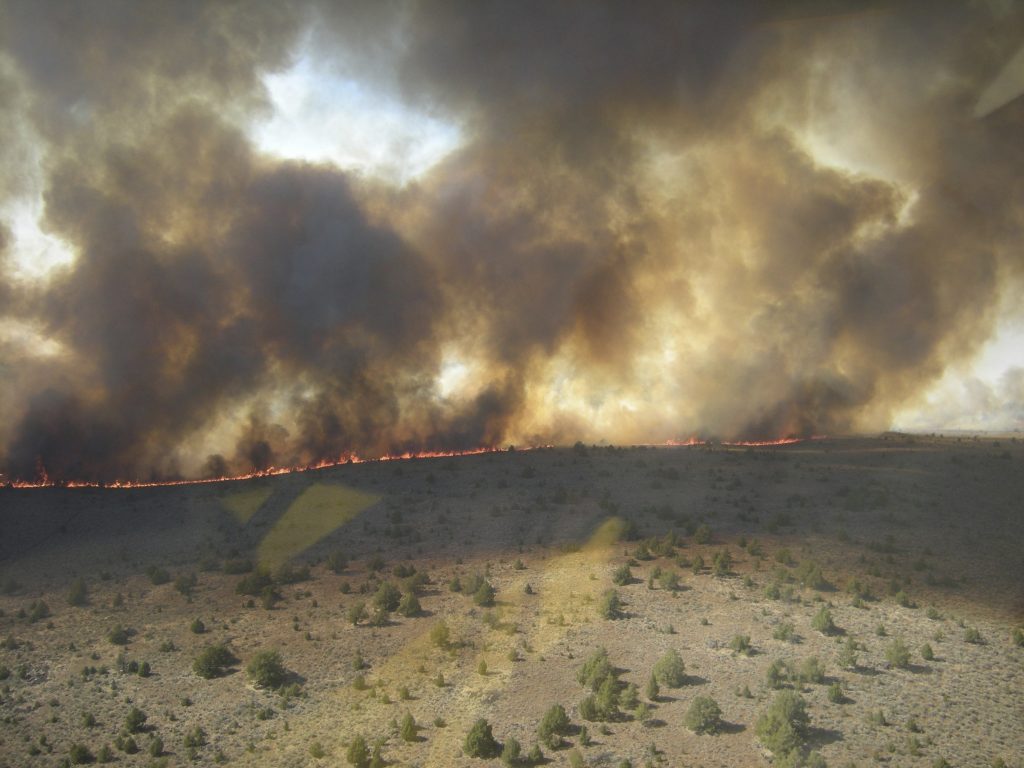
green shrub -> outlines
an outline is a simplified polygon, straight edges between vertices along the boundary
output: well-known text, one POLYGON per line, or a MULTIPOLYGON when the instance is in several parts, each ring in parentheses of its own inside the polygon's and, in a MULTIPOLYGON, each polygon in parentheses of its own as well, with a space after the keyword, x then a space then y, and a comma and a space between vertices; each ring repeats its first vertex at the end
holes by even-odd
POLYGON ((659 576, 659 583, 662 589, 667 591, 674 592, 679 589, 680 579, 678 573, 672 570, 664 570, 659 576))
POLYGON ((450 646, 450 630, 447 624, 443 620, 436 623, 430 630, 430 639, 433 644, 439 648, 446 649, 450 646))
POLYGON ((570 728, 570 721, 564 708, 559 704, 555 704, 546 711, 538 727, 538 736, 541 741, 552 749, 557 748, 561 742, 561 736, 568 733, 570 728))
POLYGON ((624 564, 614 571, 612 578, 613 583, 619 586, 624 586, 629 584, 632 582, 633 576, 629 564, 624 564))
POLYGON ((130 635, 130 631, 125 628, 120 624, 116 624, 109 632, 107 636, 108 641, 112 644, 125 646, 129 641, 130 635))
POLYGON ((146 571, 146 573, 153 585, 161 585, 170 582, 170 575, 167 570, 157 566, 150 566, 146 571))
POLYGON ((845 699, 845 698, 840 682, 834 682, 829 687, 827 696, 830 702, 838 704, 842 703, 845 699))
POLYGON ((368 616, 367 610, 364 602, 358 601, 350 606, 347 612, 347 618, 352 625, 355 626, 361 621, 365 620, 368 616))
POLYGON ((700 574, 703 570, 705 564, 703 557, 699 554, 695 554, 691 562, 691 566, 693 574, 700 574))
POLYGON ((973 627, 965 629, 964 638, 965 641, 972 644, 982 644, 982 638, 979 630, 973 627))
POLYGON ((811 656, 804 660, 799 669, 799 678, 802 682, 807 683, 822 684, 825 679, 824 667, 820 661, 816 656, 811 656))
POLYGON ((163 740, 159 736, 155 736, 149 741, 148 749, 149 755, 155 758, 159 757, 163 754, 164 748, 163 740))
POLYGON ((463 750, 466 756, 486 759, 498 756, 500 748, 493 736, 491 727, 485 719, 481 718, 477 720, 466 735, 463 745, 463 750))
POLYGON ((257 686, 273 689, 280 688, 286 680, 287 672, 284 666, 279 652, 275 650, 266 650, 258 653, 253 657, 247 666, 246 671, 249 676, 257 686))
POLYGON ((693 537, 694 543, 702 545, 707 544, 711 541, 712 533, 710 527, 705 524, 701 524, 694 532, 693 537))
POLYGON ((645 688, 645 695, 648 700, 652 702, 656 702, 660 693, 660 687, 654 673, 652 671, 645 688))
POLYGON ((88 604, 88 590, 85 581, 81 578, 77 578, 71 585, 67 598, 69 605, 77 607, 81 607, 88 604))
POLYGON ((190 631, 195 634, 202 634, 207 630, 204 623, 201 619, 197 618, 191 622, 190 627, 190 631))
POLYGON ((1015 627, 1012 633, 1012 640, 1014 644, 1019 647, 1024 647, 1024 628, 1020 627, 1015 627))
POLYGON ((848 637, 839 652, 837 660, 840 667, 846 669, 853 669, 857 667, 857 644, 852 637, 848 637))
POLYGON ((483 607, 488 607, 493 606, 496 592, 493 586, 485 579, 473 593, 473 602, 477 605, 483 607))
POLYGON ((193 670, 200 677, 206 679, 212 679, 223 674, 227 668, 236 663, 237 659, 224 644, 216 644, 207 647, 197 656, 193 663, 193 670))
POLYGON ((609 660, 606 649, 602 647, 591 654, 577 672, 577 678, 578 682, 596 692, 607 678, 616 676, 614 670, 609 660))
POLYGON ((186 597, 191 597, 193 591, 198 582, 197 578, 195 574, 181 574, 175 580, 174 587, 179 593, 186 597))
POLYGON ((774 689, 779 689, 783 687, 788 679, 788 672, 786 664, 781 660, 775 658, 770 664, 766 672, 766 682, 769 688, 774 689))
POLYGON ((909 667, 910 657, 910 652, 906 645, 898 637, 885 649, 885 658, 893 667, 900 668, 905 668, 909 667))
POLYGON ((793 624, 789 622, 783 622, 775 627, 773 631, 773 639, 784 641, 789 641, 793 640, 795 633, 795 628, 793 624))
POLYGON ((186 733, 183 742, 186 749, 197 749, 207 744, 207 736, 205 732, 200 726, 197 726, 186 733))
POLYGON ((235 590, 237 594, 247 595, 255 597, 260 596, 266 587, 272 587, 273 581, 268 571, 264 567, 257 570, 244 576, 237 584, 235 590))
POLYGON ((522 749, 520 743, 515 738, 511 737, 505 742, 502 748, 501 755, 501 759, 504 764, 510 768, 514 768, 520 764, 522 756, 522 749))
POLYGON ((340 574, 348 567, 348 559, 342 551, 338 550, 334 550, 326 557, 326 565, 333 573, 340 574))
POLYGON ((765 713, 756 722, 755 731, 762 744, 777 755, 784 755, 802 746, 809 734, 809 720, 806 701, 797 693, 790 691, 783 691, 776 694, 765 713))
POLYGON ((125 728, 129 734, 139 733, 142 729, 148 719, 147 715, 137 707, 132 707, 125 719, 125 728))
POLYGON ((932 648, 930 644, 926 643, 920 648, 920 654, 922 658, 926 661, 930 661, 934 660, 934 653, 932 648))
POLYGON ((388 612, 393 612, 399 607, 402 597, 401 593, 393 583, 389 582, 382 582, 378 588, 373 598, 372 603, 377 609, 388 612))
POLYGON ((346 754, 346 758, 349 763, 356 768, 368 768, 370 755, 365 738, 361 735, 357 735, 353 739, 349 746, 346 754))
POLYGON ((684 717, 684 725, 696 734, 715 734, 721 729, 721 711, 714 699, 709 696, 699 695, 693 700, 684 717))
POLYGON ((73 743, 69 749, 69 759, 71 764, 76 765, 83 765, 91 763, 95 758, 87 746, 77 743, 73 743))
POLYGON ((621 601, 617 592, 613 589, 609 589, 604 592, 601 597, 598 604, 598 615, 602 618, 612 620, 621 616, 621 601))
POLYGON ((405 617, 413 617, 419 615, 422 609, 417 597, 414 593, 410 592, 403 596, 398 607, 398 612, 405 617))
POLYGON ((822 606, 812 620, 812 628, 824 634, 828 635, 834 633, 836 629, 831 612, 827 606, 822 606))
POLYGON ((727 549, 719 550, 714 556, 712 563, 712 571, 715 576, 720 577, 728 575, 731 571, 733 562, 731 554, 727 549))
POLYGON ((730 642, 730 648, 737 654, 749 655, 752 653, 752 649, 749 635, 742 635, 736 634, 730 642))
POLYGON ((657 681, 670 688, 679 688, 685 684, 685 666, 676 649, 669 649, 654 665, 652 672, 657 681))
POLYGON ((402 719, 399 732, 401 738, 406 742, 412 742, 416 740, 418 728, 411 713, 407 711, 402 719))

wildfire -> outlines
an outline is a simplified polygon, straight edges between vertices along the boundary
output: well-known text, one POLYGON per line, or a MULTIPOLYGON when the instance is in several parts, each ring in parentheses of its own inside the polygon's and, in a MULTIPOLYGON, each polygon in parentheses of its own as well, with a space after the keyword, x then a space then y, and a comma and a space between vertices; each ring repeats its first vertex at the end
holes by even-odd
POLYGON ((319 470, 350 464, 468 456, 501 452, 498 447, 482 447, 465 450, 409 452, 388 454, 375 458, 366 458, 354 453, 345 454, 335 459, 326 459, 307 465, 287 467, 271 467, 242 474, 209 478, 154 481, 125 481, 119 480, 105 483, 89 481, 55 481, 50 479, 41 461, 37 466, 37 479, 32 481, 14 480, 7 483, 8 488, 31 489, 56 487, 71 488, 99 488, 124 489, 180 486, 232 482, 319 470))

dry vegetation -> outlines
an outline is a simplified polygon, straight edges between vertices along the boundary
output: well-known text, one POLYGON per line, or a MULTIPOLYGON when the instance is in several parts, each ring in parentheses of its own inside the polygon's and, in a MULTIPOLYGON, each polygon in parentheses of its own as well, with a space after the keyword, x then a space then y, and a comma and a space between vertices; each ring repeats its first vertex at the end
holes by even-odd
POLYGON ((1023 447, 1015 441, 894 437, 828 440, 771 449, 583 448, 361 465, 245 483, 127 491, 0 489, 0 611, 0 766, 48 766, 111 760, 115 765, 426 765, 533 764, 609 766, 874 765, 1016 766, 1024 752, 1023 447))

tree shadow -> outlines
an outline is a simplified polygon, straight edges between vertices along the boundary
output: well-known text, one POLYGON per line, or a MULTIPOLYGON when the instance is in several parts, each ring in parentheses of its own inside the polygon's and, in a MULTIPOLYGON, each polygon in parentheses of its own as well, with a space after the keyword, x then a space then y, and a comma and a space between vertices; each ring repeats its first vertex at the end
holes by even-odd
POLYGON ((882 674, 878 669, 871 667, 866 667, 858 665, 851 669, 853 672, 862 676, 871 677, 876 677, 882 674))
POLYGON ((708 685, 711 681, 708 679, 700 676, 692 675, 685 675, 685 686, 699 686, 708 685))
POLYGON ((740 723, 735 723, 724 721, 719 724, 719 732, 723 734, 735 734, 743 732, 747 729, 747 725, 740 723))
POLYGON ((931 674, 934 672, 930 666, 915 664, 911 663, 905 668, 909 671, 914 674, 931 674))

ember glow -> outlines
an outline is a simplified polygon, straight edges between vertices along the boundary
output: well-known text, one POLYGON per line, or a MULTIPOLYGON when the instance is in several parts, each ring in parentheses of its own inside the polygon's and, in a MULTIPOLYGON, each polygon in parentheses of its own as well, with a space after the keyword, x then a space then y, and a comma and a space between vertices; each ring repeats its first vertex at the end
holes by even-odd
POLYGON ((681 436, 714 436, 723 445, 750 446, 893 427, 1024 429, 1024 288, 1022 4, 939 4, 836 2, 810 13, 806 3, 325 3, 184 4, 139 0, 86 3, 9 0, 0 9, 0 471, 20 482, 117 486, 125 479, 239 478, 334 464, 352 457, 457 454, 483 446, 591 443, 672 444, 681 436))

